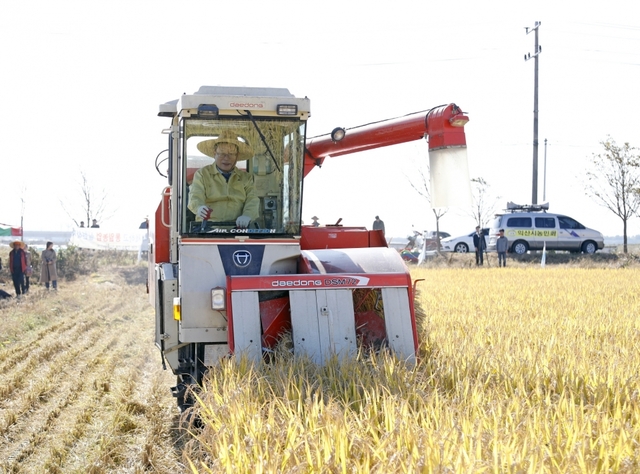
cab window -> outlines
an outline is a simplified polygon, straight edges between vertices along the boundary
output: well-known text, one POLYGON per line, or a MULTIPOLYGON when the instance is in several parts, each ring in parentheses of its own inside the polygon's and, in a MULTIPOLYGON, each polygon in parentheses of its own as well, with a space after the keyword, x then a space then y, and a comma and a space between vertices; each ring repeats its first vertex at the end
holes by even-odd
POLYGON ((181 224, 183 234, 206 234, 212 237, 234 237, 240 233, 255 237, 267 237, 275 234, 296 235, 300 234, 302 195, 302 183, 304 168, 305 123, 295 119, 260 117, 250 121, 248 117, 232 118, 220 117, 212 120, 184 119, 182 138, 183 194, 181 224), (226 143, 226 138, 244 145, 238 151, 235 165, 241 172, 242 178, 225 180, 211 177, 219 175, 219 168, 215 168, 216 142, 226 143), (237 228, 236 219, 248 209, 251 213, 251 222, 247 228, 237 228), (205 219, 195 214, 200 201, 211 210, 216 217, 205 219), (245 185, 243 179, 246 174, 250 175, 249 185, 245 185))

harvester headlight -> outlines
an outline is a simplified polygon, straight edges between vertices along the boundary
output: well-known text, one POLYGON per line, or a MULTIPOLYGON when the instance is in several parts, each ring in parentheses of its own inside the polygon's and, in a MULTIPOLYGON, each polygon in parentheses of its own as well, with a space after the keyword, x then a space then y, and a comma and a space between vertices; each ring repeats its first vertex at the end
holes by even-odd
POLYGON ((181 304, 180 297, 174 297, 173 300, 173 312, 174 320, 180 321, 181 319, 181 304))
POLYGON ((216 287, 211 290, 211 299, 212 309, 220 311, 225 310, 226 306, 226 294, 225 289, 220 287, 216 287))
POLYGON ((277 107, 277 114, 280 115, 297 115, 298 110, 297 105, 291 104, 278 104, 277 107))
POLYGON ((217 106, 213 104, 200 104, 198 107, 198 117, 203 118, 216 118, 219 114, 219 110, 217 106))
POLYGON ((342 140, 345 136, 346 135, 346 131, 345 129, 340 127, 337 127, 332 130, 331 134, 331 138, 333 142, 338 142, 342 140))
POLYGON ((454 127, 464 127, 469 120, 468 116, 463 115, 465 114, 461 112, 457 114, 452 116, 449 120, 450 124, 454 127))

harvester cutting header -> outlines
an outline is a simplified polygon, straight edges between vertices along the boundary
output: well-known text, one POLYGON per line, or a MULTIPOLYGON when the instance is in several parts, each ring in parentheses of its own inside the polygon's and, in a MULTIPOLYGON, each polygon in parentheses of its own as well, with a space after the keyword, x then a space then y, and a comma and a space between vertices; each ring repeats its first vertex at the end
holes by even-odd
POLYGON ((190 406, 187 385, 200 382, 208 367, 229 354, 242 354, 258 361, 277 344, 283 334, 290 332, 294 354, 303 354, 320 364, 331 356, 354 357, 358 346, 387 347, 405 360, 415 360, 418 344, 413 301, 414 288, 406 266, 396 251, 388 248, 382 232, 343 226, 314 227, 301 225, 303 178, 326 158, 427 138, 429 146, 433 207, 446 207, 464 204, 460 197, 469 186, 464 127, 469 118, 454 104, 349 129, 337 128, 329 134, 306 140, 306 126, 311 112, 308 98, 295 98, 287 89, 204 87, 197 92, 160 106, 159 115, 172 120, 168 133, 168 182, 155 215, 150 250, 150 294, 156 309, 156 343, 178 380, 173 392, 182 408, 190 406))

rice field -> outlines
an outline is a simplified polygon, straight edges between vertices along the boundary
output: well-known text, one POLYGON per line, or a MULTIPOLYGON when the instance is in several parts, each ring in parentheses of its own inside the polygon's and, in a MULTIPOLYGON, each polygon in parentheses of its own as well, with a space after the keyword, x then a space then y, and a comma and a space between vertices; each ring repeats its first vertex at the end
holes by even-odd
POLYGON ((408 367, 384 353, 341 364, 335 361, 323 369, 281 353, 278 363, 258 367, 232 360, 212 371, 210 380, 201 394, 200 414, 205 426, 185 450, 193 472, 398 473, 559 473, 640 472, 640 299, 638 295, 639 269, 627 269, 518 266, 504 269, 413 269, 413 278, 423 278, 419 300, 425 313, 420 321, 421 357, 417 367, 408 367))
POLYGON ((153 309, 148 305, 144 282, 145 268, 107 269, 104 274, 94 274, 72 282, 59 281, 59 290, 47 292, 42 286, 32 285, 29 293, 21 301, 0 301, 0 473, 61 474, 165 472, 183 472, 177 409, 167 388, 176 380, 161 370, 160 357, 153 343, 153 309))
POLYGON ((22 302, 0 302, 0 473, 10 473, 406 473, 640 473, 640 267, 608 261, 598 266, 590 259, 589 267, 518 262, 505 269, 472 267, 467 263, 448 262, 448 267, 412 268, 412 276, 419 280, 421 354, 416 366, 407 365, 385 352, 361 355, 355 360, 318 367, 283 350, 276 354, 275 362, 255 366, 242 359, 230 359, 211 370, 196 407, 201 426, 193 427, 181 416, 168 389, 176 380, 165 370, 153 341, 153 310, 148 304, 144 284, 145 268, 109 268, 72 282, 61 282, 57 294, 36 286, 22 302))

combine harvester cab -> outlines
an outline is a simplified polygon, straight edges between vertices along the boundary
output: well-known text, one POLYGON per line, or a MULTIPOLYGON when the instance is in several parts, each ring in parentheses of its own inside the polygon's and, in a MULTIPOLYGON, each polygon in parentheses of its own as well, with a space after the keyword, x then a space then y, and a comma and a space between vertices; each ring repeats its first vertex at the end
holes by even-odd
MULTIPOLYGON (((381 232, 342 226, 311 227, 301 225, 303 177, 328 157, 424 138, 433 130, 430 142, 431 169, 443 174, 448 162, 456 162, 455 175, 468 178, 463 127, 467 119, 455 104, 351 130, 337 129, 330 135, 306 140, 306 124, 309 117, 309 99, 293 97, 287 89, 207 87, 161 106, 159 115, 172 119, 168 133, 168 185, 164 190, 151 227, 149 282, 151 303, 156 307, 156 343, 178 381, 173 391, 182 409, 190 405, 186 390, 189 384, 200 384, 207 369, 229 354, 244 355, 257 362, 273 349, 284 334, 291 332, 294 354, 305 354, 320 365, 334 355, 342 358, 355 356, 360 344, 376 348, 388 347, 405 361, 415 362, 418 344, 411 277, 398 252, 388 248, 381 232), (203 176, 216 174, 216 158, 235 154, 218 151, 218 144, 235 144, 237 169, 215 189, 203 185, 203 176), (200 217, 202 198, 213 211, 207 220, 200 217), (246 216, 249 226, 238 225, 238 215, 246 216), (452 149, 464 152, 463 161, 452 149), (430 117, 438 119, 429 128, 430 117)), ((460 198, 459 184, 450 195, 460 198)), ((447 195, 448 181, 439 198, 447 195)))

